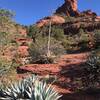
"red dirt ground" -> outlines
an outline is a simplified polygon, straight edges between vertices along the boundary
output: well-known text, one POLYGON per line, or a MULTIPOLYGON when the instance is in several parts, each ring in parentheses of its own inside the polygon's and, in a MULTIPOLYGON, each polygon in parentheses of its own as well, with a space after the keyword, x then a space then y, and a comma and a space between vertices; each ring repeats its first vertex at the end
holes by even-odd
MULTIPOLYGON (((73 91, 71 90, 74 90, 69 87, 71 87, 70 83, 71 84, 73 77, 73 76, 77 76, 81 73, 80 71, 80 67, 82 63, 84 63, 89 55, 89 53, 81 53, 79 54, 74 54, 62 55, 61 58, 60 57, 57 64, 35 64, 27 65, 19 67, 18 66, 18 70, 17 68, 18 72, 22 73, 22 72, 24 73, 29 72, 44 76, 49 75, 53 75, 57 76, 57 81, 53 86, 60 94, 64 94, 63 99, 64 100, 82 100, 80 99, 65 99, 66 95, 67 95, 71 93, 72 95, 73 91)), ((18 75, 21 76, 21 75, 24 76, 21 74, 18 75)), ((90 99, 85 99, 88 100, 90 99)))

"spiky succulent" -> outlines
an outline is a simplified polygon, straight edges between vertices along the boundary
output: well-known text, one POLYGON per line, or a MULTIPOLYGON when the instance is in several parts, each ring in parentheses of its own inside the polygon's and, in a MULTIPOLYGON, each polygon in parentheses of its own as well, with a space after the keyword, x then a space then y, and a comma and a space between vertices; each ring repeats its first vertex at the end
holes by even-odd
POLYGON ((54 89, 55 88, 51 88, 51 85, 47 85, 46 82, 40 81, 39 82, 39 78, 37 76, 33 75, 32 77, 26 79, 22 79, 24 80, 17 82, 19 83, 11 84, 11 86, 6 88, 6 90, 2 90, 1 93, 2 94, 0 100, 57 100, 62 96, 58 94, 54 89))

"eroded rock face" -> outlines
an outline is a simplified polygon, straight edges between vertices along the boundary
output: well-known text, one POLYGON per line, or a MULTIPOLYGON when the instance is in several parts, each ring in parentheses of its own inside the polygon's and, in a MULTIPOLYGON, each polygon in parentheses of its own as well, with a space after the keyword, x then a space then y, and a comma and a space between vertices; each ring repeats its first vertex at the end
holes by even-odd
POLYGON ((79 15, 78 9, 76 8, 78 8, 77 5, 77 0, 65 0, 65 3, 55 11, 57 12, 55 13, 59 14, 63 14, 67 16, 75 16, 79 15))
POLYGON ((46 17, 37 22, 36 25, 39 27, 41 27, 49 24, 50 20, 52 21, 52 24, 59 25, 59 24, 64 28, 65 34, 74 33, 78 33, 80 28, 82 28, 82 29, 90 32, 95 30, 96 29, 100 29, 100 19, 99 15, 98 17, 96 13, 90 10, 87 10, 79 13, 78 11, 77 2, 79 0, 65 0, 65 2, 62 6, 57 9, 55 14, 54 15, 50 17, 46 17), (74 20, 67 21, 67 19, 66 21, 67 16, 71 18, 74 18, 74 20), (64 13, 64 17, 63 15, 64 13), (66 19, 65 17, 66 15, 66 19))
POLYGON ((98 15, 96 13, 91 10, 87 10, 85 11, 84 11, 80 13, 80 17, 83 16, 96 17, 98 15))
POLYGON ((39 27, 45 26, 43 25, 48 25, 51 19, 52 24, 61 24, 65 22, 65 19, 63 17, 56 15, 54 15, 50 17, 44 17, 46 18, 42 19, 35 24, 39 27))
POLYGON ((89 31, 87 32, 91 32, 97 29, 100 29, 100 17, 98 16, 91 17, 89 16, 83 16, 85 17, 81 17, 75 18, 75 20, 68 22, 67 22, 62 25, 65 31, 65 34, 75 33, 74 34, 76 33, 77 34, 81 28, 84 30, 89 31))

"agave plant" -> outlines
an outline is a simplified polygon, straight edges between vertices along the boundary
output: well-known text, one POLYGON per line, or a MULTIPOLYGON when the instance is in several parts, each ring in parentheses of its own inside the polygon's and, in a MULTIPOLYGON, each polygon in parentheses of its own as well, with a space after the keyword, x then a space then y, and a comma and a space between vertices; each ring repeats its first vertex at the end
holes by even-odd
POLYGON ((40 81, 39 82, 39 78, 37 76, 33 75, 32 77, 26 79, 22 79, 24 80, 17 82, 19 83, 11 84, 11 86, 6 88, 6 90, 1 90, 1 91, 0 98, 1 96, 0 100, 57 100, 62 96, 58 94, 54 89, 55 88, 51 88, 51 85, 47 85, 46 82, 40 81))

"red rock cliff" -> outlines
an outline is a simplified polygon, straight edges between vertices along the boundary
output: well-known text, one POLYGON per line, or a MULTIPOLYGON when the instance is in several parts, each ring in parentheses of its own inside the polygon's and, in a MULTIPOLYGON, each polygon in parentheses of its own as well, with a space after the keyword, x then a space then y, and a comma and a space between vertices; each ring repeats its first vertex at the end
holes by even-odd
POLYGON ((79 13, 77 9, 78 8, 77 5, 77 0, 65 0, 64 4, 56 10, 56 13, 59 14, 64 14, 68 16, 75 16, 79 15, 79 13))

